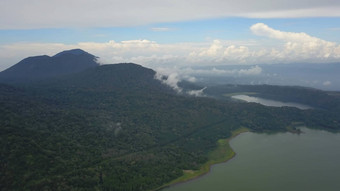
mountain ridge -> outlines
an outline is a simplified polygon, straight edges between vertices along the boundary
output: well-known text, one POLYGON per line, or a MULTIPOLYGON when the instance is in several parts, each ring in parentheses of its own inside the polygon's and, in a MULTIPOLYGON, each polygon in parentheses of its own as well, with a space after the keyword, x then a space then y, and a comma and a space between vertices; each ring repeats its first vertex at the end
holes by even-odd
MULTIPOLYGON (((84 54, 89 54, 89 53, 81 49, 70 49, 72 50, 67 50, 60 52, 53 56, 53 57, 57 57, 67 54, 79 55, 84 54)), ((93 56, 94 55, 90 54, 91 55, 93 56)))
POLYGON ((0 73, 0 82, 11 83, 28 83, 55 77, 76 73, 99 65, 96 61, 97 57, 84 51, 80 49, 71 49, 73 50, 64 51, 57 54, 51 57, 46 55, 38 56, 28 57, 22 60, 18 63, 0 73))

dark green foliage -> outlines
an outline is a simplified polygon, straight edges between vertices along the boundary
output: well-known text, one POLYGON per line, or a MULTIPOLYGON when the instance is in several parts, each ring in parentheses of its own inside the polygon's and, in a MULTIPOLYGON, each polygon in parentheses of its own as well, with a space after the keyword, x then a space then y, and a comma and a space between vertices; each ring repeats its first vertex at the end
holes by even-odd
POLYGON ((207 154, 216 147, 216 140, 229 137, 231 131, 243 126, 257 132, 271 132, 284 131, 293 121, 331 129, 339 129, 339 119, 334 113, 326 110, 304 111, 292 108, 274 108, 253 104, 221 101, 208 98, 199 98, 179 96, 154 78, 154 71, 132 64, 119 64, 97 67, 69 77, 24 87, 14 87, 6 85, 0 85, 0 185, 0 190, 152 190, 182 175, 182 169, 198 169, 207 159, 207 154))
POLYGON ((316 108, 330 110, 340 110, 340 96, 335 92, 327 92, 315 89, 303 87, 295 86, 284 86, 262 85, 220 85, 218 86, 208 87, 204 92, 208 94, 220 98, 225 98, 223 94, 239 92, 251 92, 256 93, 256 96, 269 99, 282 101, 289 102, 295 102, 308 105, 316 108))

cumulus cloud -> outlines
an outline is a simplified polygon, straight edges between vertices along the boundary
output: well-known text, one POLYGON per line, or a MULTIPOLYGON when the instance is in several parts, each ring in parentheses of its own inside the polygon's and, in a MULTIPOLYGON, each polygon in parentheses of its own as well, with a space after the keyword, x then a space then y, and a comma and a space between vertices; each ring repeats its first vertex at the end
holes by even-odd
POLYGON ((315 58, 319 60, 331 58, 336 59, 340 58, 340 46, 333 42, 326 41, 309 35, 305 33, 301 32, 302 33, 287 32, 276 30, 262 23, 258 23, 251 26, 250 28, 253 33, 257 35, 279 40, 285 42, 284 47, 280 50, 272 50, 271 55, 274 58, 278 58, 289 59, 291 58, 296 60, 311 59, 315 59, 315 58))
POLYGON ((328 41, 315 37, 311 36, 306 33, 287 32, 274 29, 263 23, 258 23, 251 26, 250 29, 255 35, 264 37, 269 40, 273 39, 275 45, 269 46, 261 46, 260 41, 257 46, 250 46, 230 44, 221 40, 214 40, 209 47, 205 47, 191 53, 191 60, 198 62, 205 62, 217 64, 219 63, 232 64, 249 64, 272 63, 306 62, 332 62, 339 61, 340 57, 340 47, 337 43, 328 41), (279 43, 274 41, 281 41, 284 43, 279 43))
POLYGON ((144 25, 152 23, 172 22, 225 17, 275 18, 300 17, 329 17, 340 16, 340 2, 335 0, 278 0, 274 1, 270 0, 240 0, 236 1, 232 0, 212 0, 208 1, 204 0, 161 0, 146 0, 142 1, 138 0, 126 0, 122 1, 114 0, 102 0, 98 1, 90 0, 52 0, 48 1, 44 0, 2 0, 0 3, 0 29, 16 29, 81 27, 107 27, 144 25))
MULTIPOLYGON (((287 32, 274 29, 263 23, 258 23, 250 26, 250 30, 256 35, 262 37, 269 41, 274 41, 271 45, 262 46, 262 39, 236 42, 233 42, 221 39, 216 39, 211 41, 184 43, 160 43, 145 39, 135 39, 119 42, 112 40, 105 42, 81 42, 74 44, 50 43, 19 43, 0 45, 0 61, 1 59, 0 71, 18 62, 25 57, 37 55, 53 55, 64 50, 76 48, 80 48, 99 57, 100 62, 106 64, 125 62, 134 62, 149 67, 154 68, 170 66, 177 66, 187 68, 191 66, 204 65, 255 65, 264 64, 301 62, 308 63, 315 63, 340 62, 340 47, 337 43, 324 40, 310 35, 306 33, 287 32)), ((261 73, 261 69, 257 66, 250 70, 238 71, 220 71, 216 68, 214 74, 235 74, 244 75, 261 73)), ((202 71, 203 73, 208 71, 202 71)))
POLYGON ((221 64, 221 63, 228 64, 246 64, 254 63, 252 59, 255 58, 252 56, 256 53, 255 50, 251 51, 247 46, 241 45, 230 44, 230 42, 219 40, 215 39, 217 40, 213 40, 209 47, 203 47, 199 49, 197 49, 190 53, 189 56, 188 60, 198 63, 202 63, 221 64))
POLYGON ((204 50, 199 53, 199 56, 203 56, 214 57, 220 56, 220 54, 221 54, 224 47, 223 46, 220 40, 214 40, 210 46, 210 47, 204 50))
POLYGON ((240 58, 248 57, 249 55, 249 51, 248 47, 242 46, 237 47, 234 45, 230 45, 232 46, 229 46, 225 49, 224 54, 226 56, 232 56, 240 58))

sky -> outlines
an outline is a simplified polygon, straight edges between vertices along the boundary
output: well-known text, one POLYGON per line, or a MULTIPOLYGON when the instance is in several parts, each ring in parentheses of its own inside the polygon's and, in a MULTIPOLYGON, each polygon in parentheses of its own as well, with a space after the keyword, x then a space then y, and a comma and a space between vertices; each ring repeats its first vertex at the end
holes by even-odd
MULTIPOLYGON (((52 56, 61 51, 76 48, 80 48, 99 57, 99 62, 104 64, 126 62, 133 62, 147 67, 163 69, 200 66, 278 64, 311 63, 340 63, 340 0, 334 0, 227 0, 127 0, 121 1, 112 0, 0 0, 0 72, 29 56, 44 55, 52 56)), ((259 72, 258 67, 250 67, 248 72, 259 72)))

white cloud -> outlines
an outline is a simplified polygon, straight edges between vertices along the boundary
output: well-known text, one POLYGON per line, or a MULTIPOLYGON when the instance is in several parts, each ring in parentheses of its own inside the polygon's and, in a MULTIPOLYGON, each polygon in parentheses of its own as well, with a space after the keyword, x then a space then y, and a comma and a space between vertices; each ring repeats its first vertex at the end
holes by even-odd
POLYGON ((155 79, 160 80, 163 84, 167 85, 177 92, 178 93, 182 93, 197 97, 201 97, 204 96, 204 92, 203 92, 206 87, 203 88, 199 90, 188 90, 184 91, 183 88, 179 87, 178 83, 184 80, 191 82, 195 82, 196 80, 196 78, 182 72, 181 73, 181 69, 175 68, 168 69, 164 68, 159 68, 156 70, 155 79))
MULTIPOLYGON (((255 52, 254 51, 250 51, 248 47, 241 45, 230 44, 230 42, 228 42, 220 40, 213 40, 210 46, 208 47, 204 47, 195 50, 189 54, 189 58, 188 59, 193 62, 200 63, 221 64, 221 63, 226 64, 248 64, 252 63, 252 56, 255 52)), ((240 43, 243 44, 244 42, 240 43)))
POLYGON ((228 70, 222 69, 217 69, 214 67, 211 69, 194 69, 190 67, 179 67, 175 66, 165 67, 161 67, 155 68, 156 72, 155 78, 159 80, 163 83, 174 89, 176 91, 180 93, 185 93, 195 96, 203 96, 203 92, 204 88, 200 90, 192 90, 184 92, 182 88, 177 85, 183 80, 191 82, 196 82, 197 80, 195 76, 206 76, 204 77, 211 76, 240 76, 242 77, 247 76, 262 75, 262 68, 256 65, 257 66, 246 66, 249 68, 228 70))
POLYGON ((181 80, 177 73, 173 73, 166 75, 161 74, 163 73, 156 72, 155 79, 160 80, 162 83, 167 85, 179 93, 180 93, 184 90, 182 88, 178 86, 178 84, 181 80))
POLYGON ((332 83, 330 81, 326 81, 322 83, 324 84, 322 85, 326 86, 330 86, 332 83))
POLYGON ((239 70, 239 71, 238 73, 242 75, 258 75, 262 73, 262 68, 256 65, 257 66, 253 66, 249 69, 243 69, 239 70))
POLYGON ((272 46, 265 45, 261 46, 259 41, 257 45, 250 45, 246 46, 241 44, 240 45, 230 44, 222 40, 214 40, 209 47, 205 47, 191 53, 191 60, 203 63, 203 62, 215 64, 225 63, 226 64, 250 64, 273 63, 309 62, 335 62, 340 60, 340 46, 333 42, 326 41, 320 38, 314 37, 302 32, 300 33, 280 31, 272 28, 262 23, 258 23, 251 26, 250 29, 255 35, 261 36, 273 41, 272 46), (283 43, 279 43, 276 41, 282 41, 283 43))
POLYGON ((208 49, 206 49, 199 53, 199 56, 204 56, 213 57, 220 56, 223 51, 223 46, 221 41, 219 40, 214 40, 208 49))
POLYGON ((253 33, 257 35, 279 40, 285 42, 284 47, 280 50, 273 50, 270 57, 276 58, 280 58, 288 60, 311 60, 316 59, 319 61, 326 59, 336 59, 340 58, 340 46, 333 42, 326 41, 309 35, 303 32, 299 33, 287 32, 276 30, 262 23, 258 23, 251 26, 250 28, 253 33))
POLYGON ((235 61, 236 60, 241 63, 245 63, 247 59, 252 54, 254 54, 249 51, 249 48, 245 46, 241 46, 237 47, 235 45, 231 45, 226 48, 224 52, 224 57, 235 61))
POLYGON ((174 22, 181 21, 203 19, 227 17, 269 18, 285 18, 289 17, 293 18, 302 17, 340 17, 340 1, 332 0, 278 0, 274 1, 270 0, 259 0, 255 1, 251 0, 212 0, 208 1, 204 0, 146 0, 142 1, 138 0, 102 0, 98 1, 90 0, 20 0, 2 0, 0 3, 0 29, 62 28, 69 27, 107 27, 144 25, 154 23, 174 22))
POLYGON ((193 90, 187 91, 187 94, 197 97, 204 97, 204 92, 203 91, 207 88, 205 87, 199 90, 193 90))
MULTIPOLYGON (((220 39, 216 39, 209 42, 185 43, 172 43, 162 44, 145 39, 131 40, 117 42, 113 40, 101 43, 95 42, 81 42, 74 44, 50 43, 19 43, 0 45, 0 59, 1 61, 0 70, 6 69, 8 66, 12 65, 29 56, 41 55, 45 54, 51 56, 61 51, 76 48, 80 48, 90 53, 99 57, 101 63, 109 63, 132 62, 153 68, 175 66, 187 68, 191 66, 204 65, 236 65, 240 64, 253 65, 278 63, 307 62, 317 63, 340 62, 340 47, 337 43, 328 41, 302 33, 287 32, 274 29, 262 23, 258 23, 251 26, 250 29, 254 34, 275 42, 270 45, 261 46, 262 38, 258 41, 253 40, 236 42, 227 41, 220 39), (276 43, 281 40, 284 43, 276 43)), ((216 68, 214 74, 261 74, 261 68, 255 67, 250 70, 238 71, 220 71, 216 68)))

